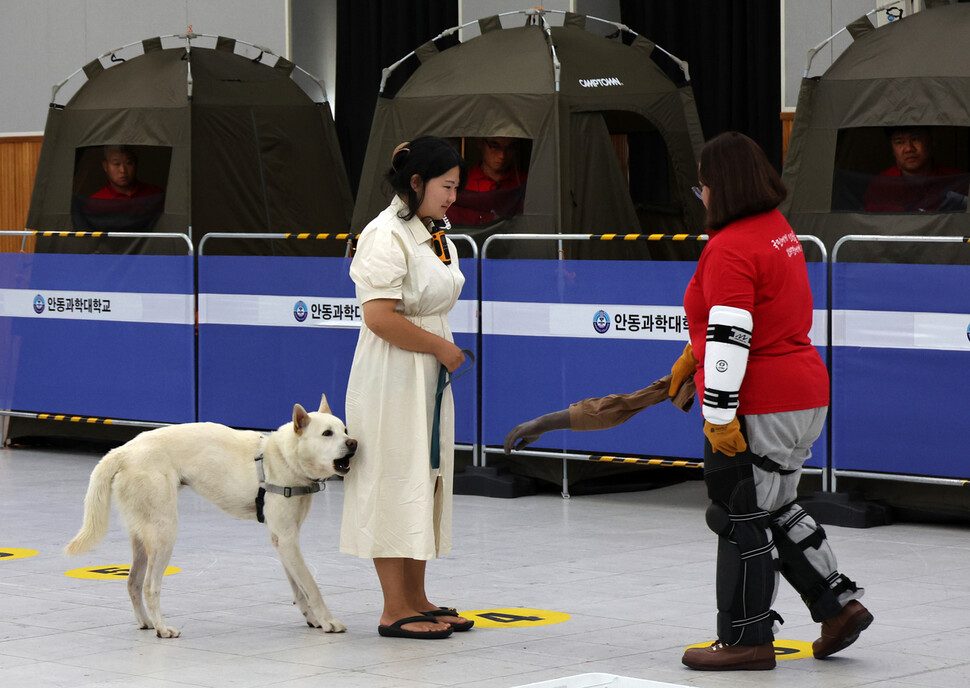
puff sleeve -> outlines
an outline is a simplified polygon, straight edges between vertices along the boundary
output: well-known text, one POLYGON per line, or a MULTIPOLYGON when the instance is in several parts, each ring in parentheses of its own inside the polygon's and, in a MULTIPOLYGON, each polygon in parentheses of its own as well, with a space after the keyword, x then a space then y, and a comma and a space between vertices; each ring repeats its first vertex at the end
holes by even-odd
POLYGON ((350 268, 350 275, 356 286, 358 299, 362 303, 376 299, 401 299, 403 295, 403 284, 408 271, 408 256, 404 244, 389 225, 371 227, 360 236, 354 258, 350 268))

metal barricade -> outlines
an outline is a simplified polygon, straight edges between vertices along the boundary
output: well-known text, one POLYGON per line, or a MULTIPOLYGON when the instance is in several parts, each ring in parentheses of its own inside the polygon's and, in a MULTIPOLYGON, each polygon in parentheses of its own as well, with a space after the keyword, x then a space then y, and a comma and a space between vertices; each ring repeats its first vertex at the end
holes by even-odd
MULTIPOLYGON (((484 243, 482 266, 482 453, 501 453, 504 435, 521 421, 563 408, 581 399, 637 389, 666 374, 688 339, 682 296, 696 266, 695 261, 576 261, 560 260, 488 259, 488 249, 495 241, 705 241, 707 235, 621 234, 498 234, 484 243)), ((562 494, 568 498, 568 460, 701 467, 700 409, 684 413, 670 405, 661 405, 616 429, 583 433, 555 432, 544 435, 535 448, 515 455, 562 459, 562 494), (611 455, 596 454, 609 446, 611 455)), ((807 235, 797 237, 818 247, 822 260, 809 266, 815 298, 813 338, 824 357, 827 338, 825 247, 818 238, 807 235)), ((824 437, 809 469, 820 470, 825 464, 824 437)))
POLYGON ((970 380, 970 308, 966 297, 970 290, 970 266, 958 265, 839 262, 840 251, 851 242, 896 242, 968 244, 968 237, 849 235, 839 239, 832 253, 832 347, 833 406, 832 423, 833 485, 837 476, 963 486, 970 472, 966 465, 966 418, 970 409, 965 391, 970 380))
POLYGON ((186 244, 186 256, 19 253, 0 253, 0 372, 0 415, 97 424, 151 427, 195 420, 195 387, 193 247, 188 235, 174 233, 98 232, 43 232, 4 230, 3 235, 94 238, 182 239, 186 244))
MULTIPOLYGON (((273 428, 288 416, 294 402, 317 405, 321 391, 326 394, 333 412, 343 418, 347 382, 362 317, 349 271, 351 234, 251 234, 243 238, 286 240, 345 240, 349 246, 344 258, 208 255, 203 252, 208 239, 239 238, 237 234, 207 234, 200 244, 199 271, 199 418, 239 427, 273 428)), ((449 235, 452 240, 470 243, 473 259, 460 264, 466 279, 464 291, 450 318, 457 345, 479 354, 477 247, 467 235, 449 235)), ((455 380, 453 392, 456 406, 456 442, 476 453, 478 444, 478 375, 467 375, 455 380)))

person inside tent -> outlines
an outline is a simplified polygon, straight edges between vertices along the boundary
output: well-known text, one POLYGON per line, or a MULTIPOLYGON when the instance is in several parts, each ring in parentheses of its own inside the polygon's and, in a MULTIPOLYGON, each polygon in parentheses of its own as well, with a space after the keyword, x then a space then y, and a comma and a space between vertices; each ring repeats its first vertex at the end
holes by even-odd
POLYGON ((467 185, 458 195, 456 200, 447 213, 450 222, 457 225, 479 225, 522 214, 527 174, 517 168, 520 140, 512 137, 495 136, 478 138, 477 144, 481 155, 481 162, 469 170, 467 185))
POLYGON ((933 155, 932 137, 928 128, 920 126, 899 126, 886 129, 894 160, 894 164, 882 172, 870 182, 863 197, 865 212, 941 212, 966 210, 967 204, 968 179, 964 171, 954 167, 936 162, 933 155))
POLYGON ((164 195, 163 189, 155 185, 141 182, 137 178, 137 157, 133 149, 128 146, 120 145, 105 145, 103 151, 102 167, 107 178, 107 184, 101 189, 92 195, 92 198, 118 200, 164 195))
POLYGON ((164 208, 165 191, 159 186, 137 180, 137 156, 133 148, 123 145, 104 145, 101 165, 106 177, 106 184, 88 198, 76 198, 72 213, 75 229, 85 231, 147 232, 151 230, 164 208))

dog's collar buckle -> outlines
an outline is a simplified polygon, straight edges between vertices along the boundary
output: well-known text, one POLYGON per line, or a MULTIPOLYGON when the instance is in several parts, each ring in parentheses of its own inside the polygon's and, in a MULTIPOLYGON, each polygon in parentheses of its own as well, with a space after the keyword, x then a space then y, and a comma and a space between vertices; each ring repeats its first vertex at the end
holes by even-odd
POLYGON ((285 498, 314 494, 325 489, 325 482, 317 481, 307 486, 279 486, 266 482, 265 472, 263 468, 263 454, 261 450, 259 454, 254 460, 256 465, 259 489, 255 502, 257 509, 257 519, 259 523, 264 523, 264 494, 268 492, 281 495, 285 498))

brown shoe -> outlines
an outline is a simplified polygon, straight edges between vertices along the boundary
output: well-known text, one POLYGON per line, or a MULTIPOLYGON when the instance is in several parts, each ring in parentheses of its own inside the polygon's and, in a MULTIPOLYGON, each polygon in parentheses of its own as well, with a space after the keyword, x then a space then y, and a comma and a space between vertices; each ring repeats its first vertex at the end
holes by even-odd
POLYGON ((733 670, 770 670, 775 668, 776 664, 774 647, 771 643, 755 646, 731 646, 715 641, 711 646, 699 648, 690 648, 685 651, 681 662, 691 669, 712 671, 733 670))
POLYGON ((823 622, 821 628, 821 636, 812 645, 814 658, 823 659, 847 647, 856 641, 862 631, 866 629, 873 621, 873 616, 858 600, 850 600, 838 615, 823 622))

